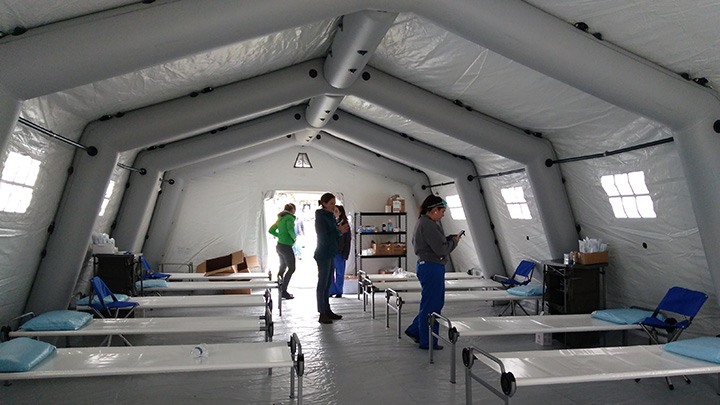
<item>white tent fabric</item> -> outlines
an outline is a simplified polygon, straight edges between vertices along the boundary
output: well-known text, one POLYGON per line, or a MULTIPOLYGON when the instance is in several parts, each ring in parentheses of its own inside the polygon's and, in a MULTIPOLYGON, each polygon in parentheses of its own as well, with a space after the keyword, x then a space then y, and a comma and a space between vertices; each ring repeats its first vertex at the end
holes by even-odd
MULTIPOLYGON (((706 162, 718 148, 717 133, 692 134, 692 125, 679 124, 688 111, 660 106, 668 99, 707 97, 706 106, 717 105, 717 92, 677 78, 677 92, 665 93, 642 87, 647 78, 632 71, 657 72, 658 77, 670 77, 670 71, 708 80, 711 87, 720 81, 717 19, 720 9, 714 2, 669 1, 605 2, 564 1, 490 2, 349 2, 330 6, 311 0, 295 3, 282 20, 268 11, 281 2, 247 2, 241 19, 222 13, 222 6, 190 1, 132 4, 116 0, 97 5, 67 3, 49 9, 34 1, 0 1, 0 32, 9 33, 16 27, 31 28, 26 34, 0 37, 0 135, 3 161, 9 152, 19 152, 43 161, 32 203, 24 215, 0 213, 0 261, 0 320, 7 321, 23 311, 39 266, 51 274, 59 263, 54 258, 69 247, 52 239, 80 228, 112 233, 112 221, 120 209, 128 172, 115 167, 116 160, 131 166, 138 149, 218 128, 216 118, 172 138, 166 133, 153 133, 136 143, 130 135, 111 140, 105 128, 126 126, 133 114, 182 96, 181 103, 203 102, 202 89, 213 87, 212 97, 223 86, 327 55, 344 15, 369 8, 400 12, 369 60, 370 67, 520 129, 542 133, 559 158, 579 156, 674 137, 674 143, 599 159, 560 165, 565 191, 581 236, 601 238, 610 244, 611 262, 607 276, 609 305, 653 305, 672 284, 702 290, 712 295, 692 329, 711 334, 718 319, 718 276, 712 281, 717 225, 712 215, 702 214, 716 205, 718 166, 706 162), (652 220, 616 220, 599 182, 600 176, 643 169, 659 218, 652 220), (85 128, 103 128, 95 139, 121 146, 105 160, 101 171, 84 169, 81 151, 73 161, 73 150, 15 123, 18 115, 77 141, 85 128), (102 9, 109 21, 146 17, 166 32, 164 37, 146 35, 151 26, 104 25, 102 9), (213 16, 215 24, 171 29, 173 17, 185 13, 196 17, 213 16), (619 55, 634 62, 618 71, 593 62, 599 55, 619 55), (109 179, 117 181, 107 213, 99 219, 89 213, 96 212, 109 179), (83 183, 87 176, 104 179, 91 190, 79 188, 70 200, 72 184, 83 183), (572 23, 587 22, 591 33, 602 33, 602 43, 576 31, 572 23), (157 37, 162 46, 122 51, 135 42, 157 37), (61 26, 76 34, 44 41, 61 26), (587 54, 559 55, 562 47, 586 50, 587 54), (628 98, 626 105, 609 94, 619 87, 628 98), (487 20, 513 7, 512 19, 487 20), (68 211, 82 211, 82 217, 63 224, 68 211), (564 42, 549 40, 555 29, 565 32, 564 42), (110 62, 125 51, 134 55, 120 64, 110 62), (126 116, 96 123, 101 115, 116 117, 122 111, 126 116), (506 34, 479 38, 481 30, 506 34), (98 49, 87 59, 80 58, 84 49, 98 49), (96 35, 104 46, 87 46, 96 35), (66 188, 67 168, 75 167, 66 188), (193 90, 201 94, 196 98, 186 98, 193 90), (26 43, 38 43, 39 48, 26 48, 26 43), (83 15, 84 25, 72 20, 83 15)), ((539 205, 527 172, 481 180, 483 195, 505 269, 510 272, 521 258, 546 259, 554 252, 547 223, 540 221, 539 205), (511 219, 500 195, 500 188, 522 186, 534 219, 511 219)), ((348 96, 339 103, 340 110, 450 153, 468 157, 480 175, 521 168, 519 164, 357 96, 348 96)), ((258 239, 262 224, 256 222, 261 193, 240 199, 254 208, 237 219, 249 232, 225 230, 213 238, 183 240, 180 232, 204 226, 201 220, 216 208, 183 200, 178 216, 186 225, 170 234, 165 256, 201 261, 240 246, 260 254, 258 239)), ((360 170, 351 175, 384 191, 356 197, 355 208, 361 211, 404 186, 360 170)), ((228 184, 221 178, 249 178, 260 174, 249 164, 189 182, 190 187, 205 191, 228 184)), ((308 101, 314 94, 256 107, 236 122, 242 122, 308 101)), ((469 242, 458 249, 452 260, 462 269, 478 266, 477 252, 469 242)), ((339 183, 318 184, 302 177, 292 184, 303 188, 348 191, 339 183)), ((72 246, 72 268, 82 265, 87 247, 85 240, 72 246)), ((445 183, 451 178, 417 164, 429 176, 429 184, 445 183)), ((267 169, 293 159, 280 152, 268 158, 267 169)), ((271 87, 273 92, 248 91, 254 102, 288 88, 271 87)), ((443 221, 448 232, 469 228, 465 221, 443 221)), ((453 184, 432 189, 444 197, 458 192, 453 184)), ((345 167, 342 161, 331 159, 333 172, 345 167)), ((262 191, 281 187, 282 182, 268 182, 262 191)), ((326 95, 346 94, 327 86, 326 95)), ((45 288, 39 288, 33 300, 38 301, 45 288)))

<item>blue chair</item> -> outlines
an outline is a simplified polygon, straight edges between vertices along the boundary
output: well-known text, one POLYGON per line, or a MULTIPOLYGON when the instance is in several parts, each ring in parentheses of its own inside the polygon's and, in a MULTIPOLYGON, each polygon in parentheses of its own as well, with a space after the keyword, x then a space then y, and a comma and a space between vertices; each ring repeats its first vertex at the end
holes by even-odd
MULTIPOLYGON (((675 286, 669 289, 650 317, 645 318, 639 324, 648 335, 650 339, 651 343, 658 344, 671 342, 677 340, 680 335, 690 326, 694 318, 704 304, 708 297, 705 293, 675 286), (660 342, 660 336, 664 334, 665 342, 660 342), (662 313, 664 320, 657 317, 662 313)), ((672 383, 667 376, 666 381, 670 390, 675 389, 672 383)), ((690 383, 690 380, 684 375, 685 382, 690 383)))
POLYGON ((89 298, 89 305, 99 317, 104 318, 103 314, 110 314, 113 318, 118 318, 121 310, 125 310, 129 311, 123 316, 127 319, 137 306, 139 303, 128 301, 120 301, 110 290, 100 277, 94 276, 90 281, 92 288, 92 292, 89 298), (98 298, 98 302, 94 302, 94 297, 98 298))
POLYGON ((499 275, 494 275, 491 279, 501 283, 506 288, 510 288, 512 287, 526 285, 530 283, 532 279, 532 275, 536 266, 536 263, 526 260, 522 260, 518 265, 514 273, 510 278, 499 275))
POLYGON ((145 256, 140 256, 140 260, 142 265, 145 270, 143 273, 143 279, 163 279, 168 280, 172 274, 162 273, 158 273, 152 272, 151 267, 144 257, 145 256))

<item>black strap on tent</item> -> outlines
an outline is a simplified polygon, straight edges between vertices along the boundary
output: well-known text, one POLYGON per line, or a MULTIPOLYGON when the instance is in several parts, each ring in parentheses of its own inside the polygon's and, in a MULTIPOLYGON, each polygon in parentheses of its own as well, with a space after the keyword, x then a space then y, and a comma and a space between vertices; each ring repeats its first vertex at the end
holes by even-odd
POLYGON ((121 163, 117 163, 117 166, 123 169, 124 169, 137 172, 141 174, 141 175, 145 175, 147 174, 147 170, 144 168, 140 168, 140 169, 125 165, 121 163))
POLYGON ((93 145, 89 147, 81 144, 70 139, 62 136, 51 131, 41 126, 23 118, 19 116, 18 122, 45 135, 63 142, 85 151, 91 156, 97 155, 98 151, 93 145))
MULTIPOLYGON (((58 134, 37 124, 23 118, 19 116, 18 122, 45 135, 63 142, 85 151, 91 156, 97 155, 98 151, 96 147, 92 146, 86 146, 58 134)), ((138 172, 144 176, 147 172, 144 168, 139 169, 125 165, 121 163, 117 163, 117 166, 124 169, 138 172)))
MULTIPOLYGON (((474 175, 476 176, 469 175, 467 179, 471 181, 475 179, 480 179, 484 178, 497 177, 512 174, 524 172, 525 170, 524 168, 521 168, 508 171, 490 174, 480 175, 474 175)), ((455 184, 455 182, 445 182, 447 183, 442 183, 430 185, 424 185, 421 187, 423 190, 427 188, 443 186, 448 185, 455 184)))
POLYGON ((601 153, 555 160, 547 159, 545 163, 547 167, 551 167, 554 164, 559 164, 579 161, 599 158, 636 150, 672 142, 674 141, 673 136, 655 141, 619 149, 612 151, 606 151, 601 153))

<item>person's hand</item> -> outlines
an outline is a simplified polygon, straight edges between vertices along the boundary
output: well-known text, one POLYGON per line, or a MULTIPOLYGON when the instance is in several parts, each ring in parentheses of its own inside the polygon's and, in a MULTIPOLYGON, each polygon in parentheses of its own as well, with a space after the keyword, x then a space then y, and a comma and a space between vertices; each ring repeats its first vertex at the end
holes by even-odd
POLYGON ((349 225, 348 223, 344 223, 340 225, 339 224, 339 228, 342 234, 347 233, 349 230, 349 225))
POLYGON ((456 243, 458 243, 462 237, 461 235, 455 235, 452 237, 456 243))

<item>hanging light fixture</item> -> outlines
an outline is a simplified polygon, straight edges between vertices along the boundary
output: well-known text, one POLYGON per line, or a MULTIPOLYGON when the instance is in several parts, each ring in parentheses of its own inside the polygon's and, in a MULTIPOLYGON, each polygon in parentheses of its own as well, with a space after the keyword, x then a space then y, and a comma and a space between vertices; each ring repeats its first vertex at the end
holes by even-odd
POLYGON ((298 153, 294 164, 294 168, 312 168, 312 165, 307 154, 308 153, 298 153))

